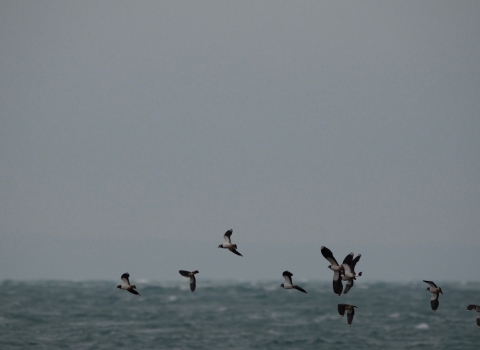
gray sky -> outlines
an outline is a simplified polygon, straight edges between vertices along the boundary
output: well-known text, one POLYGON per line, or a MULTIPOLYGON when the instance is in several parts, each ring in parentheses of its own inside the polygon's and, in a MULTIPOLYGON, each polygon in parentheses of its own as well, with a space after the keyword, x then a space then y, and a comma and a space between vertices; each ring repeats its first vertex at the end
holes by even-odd
POLYGON ((115 279, 128 270, 134 279, 180 280, 179 269, 200 269, 200 278, 257 280, 261 278, 282 280, 281 272, 288 268, 297 278, 315 280, 332 278, 319 248, 325 244, 341 260, 350 252, 363 253, 357 269, 364 272, 363 280, 480 280, 477 269, 480 244, 480 115, 480 1, 231 1, 103 1, 99 2, 31 1, 1 1, 0 6, 0 279, 115 279), (217 248, 229 228, 244 259, 217 248))

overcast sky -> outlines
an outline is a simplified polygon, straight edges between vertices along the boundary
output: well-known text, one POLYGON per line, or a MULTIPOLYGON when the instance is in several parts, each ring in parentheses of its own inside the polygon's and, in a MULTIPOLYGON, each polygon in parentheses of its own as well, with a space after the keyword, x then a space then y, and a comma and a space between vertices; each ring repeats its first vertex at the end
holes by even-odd
POLYGON ((198 279, 278 280, 282 284, 281 272, 288 269, 299 279, 330 280, 332 274, 319 249, 324 244, 341 260, 352 251, 363 255, 356 269, 364 272, 363 280, 478 280, 478 252, 480 248, 480 1, 276 1, 0 1, 0 279, 116 279, 127 270, 133 279, 180 280, 179 269, 199 269, 198 279), (229 228, 243 258, 217 248, 229 228))

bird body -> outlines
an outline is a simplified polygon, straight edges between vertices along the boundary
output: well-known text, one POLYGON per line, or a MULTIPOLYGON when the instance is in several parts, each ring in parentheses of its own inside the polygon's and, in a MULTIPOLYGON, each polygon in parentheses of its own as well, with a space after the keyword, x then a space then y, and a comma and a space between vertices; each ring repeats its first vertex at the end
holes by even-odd
POLYGON ((222 248, 228 249, 233 248, 235 248, 236 250, 237 246, 236 244, 229 243, 227 242, 222 244, 219 246, 222 248))

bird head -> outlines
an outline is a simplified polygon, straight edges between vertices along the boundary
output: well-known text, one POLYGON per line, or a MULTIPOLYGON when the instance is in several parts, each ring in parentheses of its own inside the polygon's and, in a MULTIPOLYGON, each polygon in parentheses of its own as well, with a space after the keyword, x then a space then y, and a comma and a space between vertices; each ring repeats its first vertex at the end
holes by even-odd
POLYGON ((191 273, 195 274, 200 273, 198 272, 200 271, 196 270, 191 273))
MULTIPOLYGON (((430 289, 430 287, 426 287, 428 288, 425 290, 429 291, 430 289)), ((443 294, 443 293, 442 292, 442 294, 443 294)))
POLYGON ((284 288, 284 284, 281 284, 280 287, 284 288))
POLYGON ((120 289, 121 289, 121 285, 119 285, 115 288, 120 289))
POLYGON ((218 248, 222 248, 222 245, 219 245, 218 248))
POLYGON ((326 268, 331 269, 331 265, 330 265, 326 268))
POLYGON ((442 290, 443 289, 439 288, 439 293, 443 294, 442 290))

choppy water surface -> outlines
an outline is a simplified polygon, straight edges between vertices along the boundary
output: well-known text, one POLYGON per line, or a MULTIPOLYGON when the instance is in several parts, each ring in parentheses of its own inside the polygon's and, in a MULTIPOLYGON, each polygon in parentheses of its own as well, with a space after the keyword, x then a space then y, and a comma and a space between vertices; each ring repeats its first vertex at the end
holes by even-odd
POLYGON ((480 332, 475 323, 476 313, 465 311, 469 303, 480 304, 480 283, 439 283, 444 293, 440 298, 440 309, 434 313, 430 308, 430 296, 424 283, 398 284, 386 283, 366 284, 359 281, 346 296, 337 297, 333 293, 330 283, 296 282, 309 292, 304 294, 294 290, 283 290, 277 282, 265 283, 242 283, 198 282, 196 293, 190 293, 187 280, 178 283, 136 282, 141 298, 115 288, 117 282, 22 282, 4 281, 0 283, 0 349, 190 349, 434 349, 480 349, 480 332), (337 312, 337 304, 342 302, 358 305, 352 327, 348 327, 346 317, 341 318, 337 312))

